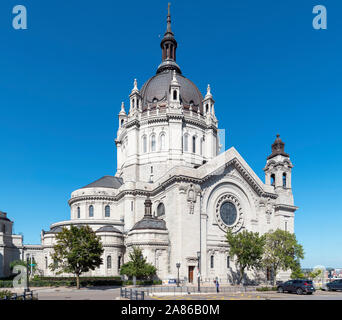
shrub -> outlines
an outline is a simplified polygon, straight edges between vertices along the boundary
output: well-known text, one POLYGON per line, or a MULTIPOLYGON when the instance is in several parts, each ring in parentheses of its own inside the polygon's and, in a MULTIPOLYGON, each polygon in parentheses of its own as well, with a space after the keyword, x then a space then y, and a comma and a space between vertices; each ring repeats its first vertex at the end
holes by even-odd
POLYGON ((277 287, 269 287, 265 286, 267 287, 260 287, 256 288, 256 291, 277 291, 277 287))
POLYGON ((0 288, 12 288, 13 286, 13 282, 9 280, 0 280, 0 288))
POLYGON ((7 298, 7 299, 12 297, 12 292, 8 290, 3 290, 1 291, 0 292, 0 299, 4 299, 7 298))

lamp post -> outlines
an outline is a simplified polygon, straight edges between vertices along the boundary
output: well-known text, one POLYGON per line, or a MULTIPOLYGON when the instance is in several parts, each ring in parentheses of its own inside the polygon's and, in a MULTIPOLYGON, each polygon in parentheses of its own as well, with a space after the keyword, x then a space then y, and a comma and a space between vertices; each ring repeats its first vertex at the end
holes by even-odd
POLYGON ((199 251, 197 252, 198 264, 198 292, 200 292, 200 266, 201 252, 199 251))
POLYGON ((29 257, 27 257, 26 264, 26 289, 25 287, 24 292, 30 292, 29 283, 29 257))
POLYGON ((177 287, 179 287, 179 281, 180 283, 179 278, 179 271, 181 263, 180 265, 180 263, 176 263, 176 266, 178 270, 177 283, 177 287))

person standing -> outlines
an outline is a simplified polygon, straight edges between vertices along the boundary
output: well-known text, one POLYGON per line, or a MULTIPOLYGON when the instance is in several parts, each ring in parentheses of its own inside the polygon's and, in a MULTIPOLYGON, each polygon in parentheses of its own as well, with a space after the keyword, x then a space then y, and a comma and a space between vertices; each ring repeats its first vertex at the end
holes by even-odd
POLYGON ((217 278, 215 282, 216 288, 216 292, 219 293, 219 282, 217 278))

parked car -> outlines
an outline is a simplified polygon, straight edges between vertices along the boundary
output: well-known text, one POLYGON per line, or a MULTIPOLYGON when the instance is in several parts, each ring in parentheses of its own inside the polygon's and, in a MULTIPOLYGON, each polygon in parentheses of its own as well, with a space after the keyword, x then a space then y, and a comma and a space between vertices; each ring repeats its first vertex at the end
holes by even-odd
POLYGON ((342 290, 342 279, 339 279, 335 280, 331 281, 333 282, 329 282, 325 284, 326 290, 331 291, 333 291, 342 290))
POLYGON ((279 293, 288 292, 294 292, 298 294, 304 294, 302 293, 311 294, 316 291, 312 281, 313 280, 305 280, 299 279, 301 280, 290 280, 283 283, 277 286, 277 290, 279 293))

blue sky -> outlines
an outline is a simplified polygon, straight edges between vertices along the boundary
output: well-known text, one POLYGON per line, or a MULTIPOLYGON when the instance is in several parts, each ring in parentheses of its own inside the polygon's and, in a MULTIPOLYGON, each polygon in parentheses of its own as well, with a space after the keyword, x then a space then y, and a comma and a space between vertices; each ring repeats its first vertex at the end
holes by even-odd
MULTIPOLYGON (((41 229, 48 229, 51 223, 69 219, 68 200, 72 191, 108 174, 115 174, 116 154, 114 140, 121 101, 127 101, 135 77, 140 87, 154 73, 161 60, 160 37, 165 31, 167 1, 138 1, 116 2, 108 0, 88 1, 5 0, 0 2, 0 107, 1 115, 0 138, 0 210, 8 212, 10 218, 15 221, 15 232, 24 234, 24 243, 39 243, 41 229), (17 31, 12 28, 12 7, 18 4, 26 5, 28 13, 28 30, 17 31)), ((342 1, 323 0, 251 1, 183 1, 172 1, 172 24, 178 44, 177 61, 185 75, 195 82, 203 94, 209 82, 216 102, 215 108, 220 128, 226 129, 226 148, 234 146, 264 181, 263 168, 276 134, 280 134, 294 165, 292 179, 295 204, 300 207, 296 214, 295 227, 296 235, 305 250, 304 268, 317 265, 342 267, 341 168, 341 103, 342 45, 341 41, 342 1), (312 26, 312 7, 318 4, 326 5, 328 13, 328 30, 314 30, 312 26)))

